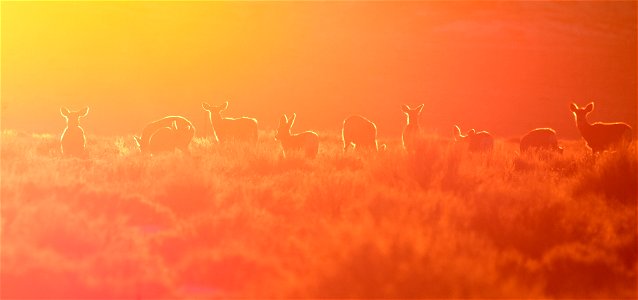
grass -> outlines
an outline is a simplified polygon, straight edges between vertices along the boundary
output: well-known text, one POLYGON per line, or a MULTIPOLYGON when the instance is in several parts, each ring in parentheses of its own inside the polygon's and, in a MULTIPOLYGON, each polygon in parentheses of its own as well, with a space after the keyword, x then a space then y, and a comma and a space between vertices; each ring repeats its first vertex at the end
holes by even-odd
POLYGON ((186 298, 271 297, 458 298, 563 298, 636 298, 637 240, 636 208, 637 158, 635 145, 623 150, 592 156, 581 141, 560 141, 566 147, 565 154, 535 153, 519 157, 516 144, 497 139, 493 153, 476 155, 436 135, 423 140, 414 156, 400 150, 398 141, 386 141, 389 150, 375 155, 344 154, 336 133, 323 134, 317 159, 282 159, 278 143, 266 137, 254 148, 238 145, 215 146, 207 138, 196 138, 191 145, 191 155, 175 153, 151 157, 137 153, 132 137, 88 137, 89 160, 61 157, 57 136, 24 134, 6 130, 2 132, 1 197, 1 298, 186 298))

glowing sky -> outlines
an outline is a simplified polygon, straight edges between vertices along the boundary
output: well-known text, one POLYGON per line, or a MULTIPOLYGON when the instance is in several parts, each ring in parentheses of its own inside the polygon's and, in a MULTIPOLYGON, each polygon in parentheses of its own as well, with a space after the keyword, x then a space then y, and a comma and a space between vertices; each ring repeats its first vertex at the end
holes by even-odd
POLYGON ((347 114, 360 113, 376 121, 382 136, 397 137, 405 120, 399 104, 425 104, 421 122, 426 130, 451 135, 453 125, 488 130, 501 137, 518 136, 535 127, 548 126, 556 128, 560 137, 579 137, 567 105, 575 100, 580 104, 597 101, 591 121, 625 121, 636 128, 636 2, 626 2, 442 2, 75 2, 2 2, 2 128, 60 134, 65 124, 57 109, 62 105, 76 110, 87 104, 92 110, 82 123, 87 134, 125 134, 140 132, 145 123, 167 115, 183 115, 191 119, 201 132, 206 132, 206 114, 199 106, 203 100, 215 105, 230 100, 228 116, 248 115, 258 118, 262 129, 274 129, 281 114, 297 112, 296 129, 338 130, 347 114))

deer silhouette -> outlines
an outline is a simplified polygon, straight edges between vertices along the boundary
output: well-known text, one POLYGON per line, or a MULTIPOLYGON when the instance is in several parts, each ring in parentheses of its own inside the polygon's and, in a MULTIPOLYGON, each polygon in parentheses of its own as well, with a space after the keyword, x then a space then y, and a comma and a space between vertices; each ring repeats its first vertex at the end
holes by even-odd
POLYGON ((494 144, 494 138, 490 133, 486 131, 482 131, 476 132, 475 129, 469 129, 466 135, 462 135, 459 127, 455 125, 454 134, 455 140, 467 142, 469 151, 476 152, 489 151, 493 150, 494 144))
POLYGON ((195 128, 189 120, 180 116, 168 116, 161 119, 151 122, 144 127, 141 137, 134 136, 137 145, 141 152, 155 154, 160 152, 171 151, 177 148, 185 153, 189 153, 188 147, 195 133, 195 128))
POLYGON ((209 113, 209 118, 213 131, 213 135, 217 143, 224 143, 232 140, 256 143, 258 139, 258 123, 256 119, 247 117, 231 118, 223 118, 220 113, 228 108, 228 101, 219 106, 212 106, 205 102, 202 103, 202 108, 209 113))
POLYGON ((523 153, 529 151, 533 149, 542 150, 556 151, 560 153, 563 153, 563 148, 558 146, 558 143, 555 130, 548 128, 537 128, 530 131, 521 138, 520 143, 520 152, 523 153))
POLYGON ((385 150, 386 146, 383 144, 379 146, 377 140, 377 130, 376 126, 373 122, 362 116, 354 115, 346 118, 343 123, 342 136, 345 153, 351 145, 357 151, 372 151, 376 152, 380 150, 385 150))
POLYGON ((632 129, 628 124, 621 122, 609 123, 597 122, 590 124, 587 120, 587 115, 594 110, 594 103, 592 102, 583 108, 580 107, 574 103, 571 104, 570 109, 573 113, 575 118, 576 124, 582 136, 593 153, 601 152, 623 143, 629 144, 632 140, 632 129))
POLYGON ((415 147, 421 137, 421 133, 420 129, 419 120, 420 115, 425 104, 421 104, 413 109, 406 105, 401 106, 402 110, 406 115, 407 119, 406 121, 406 125, 403 130, 402 137, 402 143, 405 150, 409 152, 415 152, 415 147))
POLYGON ((297 115, 294 112, 291 118, 288 118, 285 114, 280 118, 279 125, 275 137, 276 140, 280 141, 281 145, 283 149, 284 157, 288 157, 295 153, 303 153, 306 157, 315 158, 318 152, 319 141, 317 133, 311 131, 307 131, 295 134, 290 133, 297 115))
POLYGON ((88 106, 83 109, 78 111, 69 111, 66 107, 61 107, 60 110, 61 115, 66 119, 66 127, 61 136, 61 150, 63 155, 77 156, 80 157, 86 155, 86 148, 85 150, 86 139, 83 128, 80 125, 80 118, 84 117, 88 114, 89 108, 88 106))

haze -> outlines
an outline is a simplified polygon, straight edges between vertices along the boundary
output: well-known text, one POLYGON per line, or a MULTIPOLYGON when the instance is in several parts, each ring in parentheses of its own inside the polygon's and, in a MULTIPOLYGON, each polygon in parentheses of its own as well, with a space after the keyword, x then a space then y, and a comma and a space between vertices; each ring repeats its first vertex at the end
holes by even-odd
POLYGON ((453 124, 490 131, 501 137, 520 136, 532 127, 555 127, 560 138, 580 138, 567 105, 574 101, 580 104, 597 101, 591 121, 625 121, 636 129, 636 2, 449 2, 103 2, 2 2, 2 128, 59 134, 65 126, 58 107, 80 108, 89 105, 92 111, 82 122, 87 134, 113 135, 139 133, 146 122, 168 115, 182 115, 192 120, 200 134, 208 132, 207 115, 200 107, 202 100, 214 104, 230 101, 227 117, 245 115, 258 118, 262 129, 274 129, 281 114, 297 112, 296 129, 338 130, 347 114, 362 114, 377 122, 380 136, 398 137, 405 120, 399 104, 426 104, 420 121, 425 130, 451 136, 453 124))

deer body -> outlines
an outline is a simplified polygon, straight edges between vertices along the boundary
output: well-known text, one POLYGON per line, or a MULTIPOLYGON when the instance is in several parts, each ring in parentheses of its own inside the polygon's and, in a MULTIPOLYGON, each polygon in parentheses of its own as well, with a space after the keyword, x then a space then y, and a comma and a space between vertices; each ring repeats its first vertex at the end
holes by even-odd
POLYGON ((291 129, 297 116, 294 113, 290 119, 285 115, 282 116, 280 120, 279 127, 275 136, 275 139, 280 141, 283 149, 284 157, 288 157, 295 153, 299 153, 303 154, 307 157, 312 158, 317 157, 319 142, 318 136, 315 132, 307 131, 296 134, 291 134, 291 129))
POLYGON ((572 103, 569 109, 573 112, 578 129, 588 145, 594 153, 604 151, 624 142, 628 143, 632 141, 632 128, 627 124, 622 122, 608 123, 598 122, 591 124, 587 121, 587 116, 594 108, 594 103, 592 102, 583 108, 578 107, 578 105, 572 103))
POLYGON ((148 150, 151 154, 156 154, 164 152, 169 152, 174 151, 177 145, 177 141, 175 129, 171 127, 162 127, 157 130, 149 139, 148 150))
POLYGON ((62 116, 66 119, 67 125, 61 136, 61 150, 63 155, 80 156, 86 155, 85 144, 86 144, 86 140, 83 128, 80 125, 79 120, 88 114, 89 108, 87 107, 79 111, 70 111, 66 108, 62 107, 60 110, 62 116))
POLYGON ((222 118, 220 113, 228 108, 228 102, 226 102, 220 106, 212 106, 204 102, 201 107, 209 113, 209 118, 213 131, 213 135, 218 143, 222 143, 234 140, 256 143, 258 139, 258 123, 256 119, 247 117, 233 118, 222 118))
POLYGON ((466 135, 462 135, 459 127, 455 125, 455 140, 462 141, 466 141, 468 144, 468 150, 474 152, 489 151, 493 150, 494 144, 494 139, 490 133, 486 131, 482 131, 476 132, 475 129, 470 129, 466 135))
POLYGON ((424 105, 422 104, 413 109, 406 105, 402 105, 402 110, 406 115, 407 118, 406 125, 403 130, 402 137, 402 143, 405 150, 409 152, 413 152, 418 141, 421 135, 421 132, 419 122, 419 118, 424 105))
POLYGON ((141 137, 134 137, 139 148, 142 153, 156 153, 177 148, 186 153, 189 153, 188 146, 195 133, 195 128, 189 120, 180 116, 168 116, 150 123, 143 129, 141 137))
POLYGON ((378 146, 377 139, 377 129, 374 123, 364 117, 357 115, 353 116, 350 116, 343 121, 342 136, 344 147, 344 153, 352 145, 354 145, 355 150, 372 150, 376 152, 380 149, 384 149, 385 145, 378 146))
POLYGON ((553 129, 549 128, 539 128, 532 130, 522 137, 520 143, 520 152, 522 153, 528 151, 532 149, 538 149, 562 152, 563 148, 558 146, 557 138, 556 133, 553 129))

